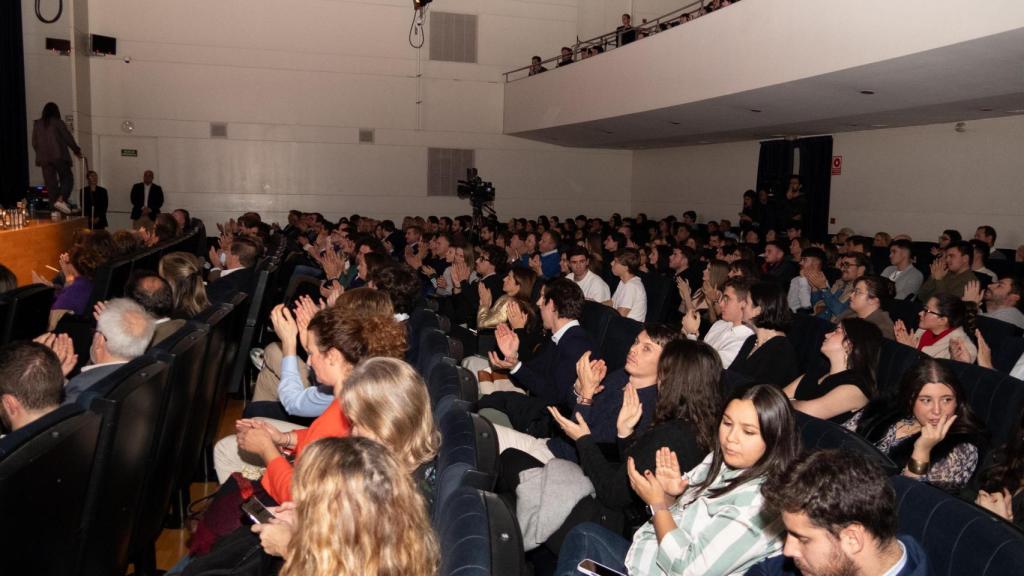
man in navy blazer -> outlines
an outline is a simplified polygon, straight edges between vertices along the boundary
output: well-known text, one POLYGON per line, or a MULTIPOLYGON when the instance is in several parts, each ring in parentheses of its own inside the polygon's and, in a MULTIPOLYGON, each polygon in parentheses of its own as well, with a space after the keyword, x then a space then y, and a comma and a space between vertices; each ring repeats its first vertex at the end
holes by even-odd
POLYGON ((154 182, 154 173, 150 170, 145 170, 143 181, 133 185, 130 194, 132 209, 130 216, 134 223, 144 217, 154 222, 164 202, 162 187, 154 182))
POLYGON ((565 278, 556 278, 545 285, 538 301, 544 328, 551 331, 552 337, 535 356, 525 363, 518 361, 518 336, 504 325, 496 333, 497 343, 505 359, 499 359, 495 352, 490 353, 491 364, 500 369, 509 370, 513 381, 532 395, 549 405, 555 405, 569 409, 575 404, 573 389, 576 378, 576 363, 585 352, 594 350, 593 341, 579 324, 585 300, 583 293, 577 284, 565 278))

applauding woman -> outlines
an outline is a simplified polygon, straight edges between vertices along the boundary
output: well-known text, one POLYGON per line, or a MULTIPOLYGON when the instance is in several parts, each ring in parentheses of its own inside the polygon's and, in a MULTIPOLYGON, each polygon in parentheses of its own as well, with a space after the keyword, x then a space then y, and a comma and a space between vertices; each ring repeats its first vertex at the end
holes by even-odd
POLYGON ((588 558, 623 572, 648 575, 739 574, 757 562, 782 550, 784 527, 779 516, 765 510, 761 487, 766 479, 789 466, 797 456, 799 445, 793 416, 786 398, 776 387, 759 384, 729 403, 720 421, 712 453, 686 474, 671 450, 660 450, 655 459, 655 470, 641 466, 632 458, 627 461, 630 484, 652 511, 654 517, 635 533, 632 544, 617 534, 594 524, 581 524, 568 535, 562 549, 556 574, 562 576, 574 575, 579 561, 588 558))
POLYGON ((874 402, 847 422, 845 426, 871 441, 896 464, 903 467, 903 475, 930 483, 948 491, 959 491, 972 476, 978 463, 979 452, 986 442, 986 435, 966 401, 962 386, 947 366, 933 359, 925 359, 907 374, 902 384, 900 396, 894 404, 881 400, 874 402))
POLYGON ((977 348, 967 335, 974 332, 974 318, 976 314, 976 306, 972 303, 965 303, 961 298, 947 294, 940 294, 930 298, 920 313, 919 329, 913 334, 909 333, 902 321, 897 321, 894 328, 896 341, 915 348, 934 358, 948 359, 953 357, 954 352, 957 348, 962 349, 964 355, 972 364, 977 357, 977 348))

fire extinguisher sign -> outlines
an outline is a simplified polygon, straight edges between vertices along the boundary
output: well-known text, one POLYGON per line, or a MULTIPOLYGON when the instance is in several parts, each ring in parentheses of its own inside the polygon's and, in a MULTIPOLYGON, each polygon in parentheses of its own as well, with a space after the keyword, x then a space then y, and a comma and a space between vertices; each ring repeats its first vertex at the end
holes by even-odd
POLYGON ((843 156, 839 155, 832 157, 831 166, 831 173, 834 177, 842 174, 843 156))

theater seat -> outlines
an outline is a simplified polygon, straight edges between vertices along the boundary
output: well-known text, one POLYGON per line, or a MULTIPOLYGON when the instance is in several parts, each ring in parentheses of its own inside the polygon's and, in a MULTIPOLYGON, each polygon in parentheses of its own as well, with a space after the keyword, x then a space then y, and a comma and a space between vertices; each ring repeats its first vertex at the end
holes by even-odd
POLYGON ((504 501, 494 494, 469 487, 461 487, 453 493, 435 520, 441 553, 440 576, 519 576, 523 573, 524 553, 520 532, 514 512, 504 501))
POLYGON ((580 324, 593 340, 594 345, 600 349, 605 338, 607 331, 609 322, 614 318, 618 316, 617 312, 603 304, 587 300, 584 304, 580 324))
POLYGON ((1000 576, 1019 574, 1024 566, 1024 535, 1015 527, 974 505, 949 495, 930 485, 901 476, 894 476, 889 480, 895 490, 899 519, 899 532, 913 536, 926 552, 931 575, 1000 576))
POLYGON ((466 389, 463 384, 459 368, 449 359, 440 357, 434 366, 429 376, 426 380, 431 403, 436 418, 451 408, 452 405, 457 405, 466 410, 471 409, 478 396, 465 396, 474 392, 466 389))
POLYGON ((438 426, 441 437, 441 445, 438 456, 433 513, 435 514, 444 508, 445 503, 459 487, 468 486, 485 490, 492 490, 496 477, 498 450, 497 437, 492 424, 481 417, 457 406, 454 406, 440 415, 438 426))
POLYGON ((923 353, 909 346, 887 339, 883 339, 879 354, 879 359, 876 371, 876 378, 879 391, 883 394, 889 394, 898 393, 901 381, 906 373, 925 357, 923 353))
POLYGON ((645 322, 652 322, 661 323, 665 321, 667 310, 668 297, 671 290, 675 289, 674 282, 664 275, 655 273, 649 274, 641 274, 641 279, 644 286, 647 299, 647 310, 645 322))
POLYGON ((833 449, 860 453, 881 466, 887 475, 892 475, 900 473, 900 468, 869 442, 852 432, 835 423, 817 418, 800 412, 795 412, 796 420, 801 437, 802 448, 807 451, 833 449))
MULTIPOLYGON (((1023 331, 1019 327, 1004 321, 993 318, 982 316, 976 316, 975 323, 977 328, 993 351, 1000 349, 1006 341, 1021 337, 1023 331)), ((971 334, 972 339, 975 335, 971 334)))
POLYGON ((609 319, 606 333, 602 342, 599 346, 600 358, 604 360, 610 372, 623 367, 630 348, 643 328, 642 323, 623 317, 612 311, 614 316, 609 319))
POLYGON ((998 446, 1006 442, 1016 430, 1024 410, 1024 382, 997 371, 980 367, 976 365, 944 360, 946 364, 950 366, 965 389, 970 406, 986 426, 991 434, 993 446, 998 446))
POLYGON ((792 325, 787 335, 796 351, 798 360, 802 371, 806 371, 812 361, 816 361, 820 354, 820 349, 826 334, 834 329, 834 325, 827 321, 819 318, 802 314, 794 314, 792 325))
POLYGON ((101 428, 100 416, 74 405, 61 407, 31 424, 0 439, 0 515, 5 521, 0 524, 0 552, 3 558, 3 574, 73 575, 79 573, 79 555, 84 535, 82 529, 91 471, 101 428))
POLYGON ((6 311, 0 318, 0 345, 17 340, 28 340, 38 336, 46 331, 49 323, 49 316, 54 297, 54 287, 39 284, 31 284, 3 293, 6 311))
POLYGON ((995 369, 1006 374, 1010 373, 1024 352, 1024 337, 1005 339, 999 348, 993 348, 993 364, 995 369))
POLYGON ((899 300, 891 299, 882 301, 881 306, 889 315, 893 322, 902 321, 909 332, 916 330, 919 322, 919 314, 924 306, 916 300, 899 300))
POLYGON ((450 357, 450 346, 447 336, 437 328, 426 328, 420 333, 417 357, 414 365, 417 370, 425 380, 429 379, 432 371, 441 358, 450 357))

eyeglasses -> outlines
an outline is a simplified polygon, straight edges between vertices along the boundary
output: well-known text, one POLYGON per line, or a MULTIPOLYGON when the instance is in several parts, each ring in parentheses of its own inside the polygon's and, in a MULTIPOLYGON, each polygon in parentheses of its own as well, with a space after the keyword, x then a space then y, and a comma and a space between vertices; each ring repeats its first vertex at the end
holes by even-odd
POLYGON ((921 311, 922 316, 923 315, 931 314, 938 318, 941 318, 946 317, 945 315, 935 311, 926 308, 921 311))
POLYGON ((870 295, 871 294, 867 291, 863 290, 855 290, 851 293, 854 295, 859 296, 869 297, 870 295))

